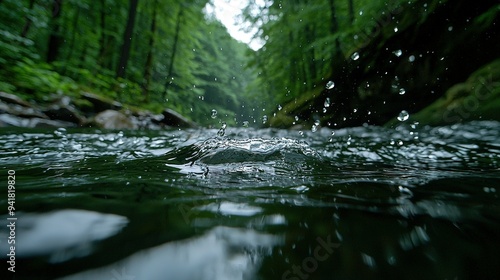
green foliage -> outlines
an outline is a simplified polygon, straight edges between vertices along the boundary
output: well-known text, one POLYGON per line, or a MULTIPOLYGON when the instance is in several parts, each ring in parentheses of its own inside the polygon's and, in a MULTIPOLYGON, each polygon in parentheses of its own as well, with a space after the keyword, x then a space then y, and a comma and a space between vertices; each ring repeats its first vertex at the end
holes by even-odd
POLYGON ((61 75, 52 69, 51 65, 44 63, 36 63, 28 59, 24 59, 17 62, 10 69, 8 76, 2 76, 2 81, 5 81, 6 87, 8 91, 15 89, 17 93, 28 99, 41 100, 48 100, 49 95, 54 93, 72 95, 78 88, 77 84, 71 79, 61 75))
POLYGON ((0 4, 0 29, 0 90, 17 94, 27 99, 42 102, 54 93, 77 96, 80 91, 94 92, 132 106, 137 106, 159 112, 167 106, 204 125, 213 125, 214 121, 210 116, 212 109, 219 110, 222 121, 230 123, 240 122, 249 117, 253 100, 258 99, 253 95, 258 89, 248 90, 248 81, 255 78, 253 70, 246 67, 248 47, 234 40, 223 26, 203 11, 209 0, 173 1, 169 0, 139 1, 135 17, 131 48, 124 78, 115 78, 129 7, 129 0, 65 0, 58 6, 54 0, 33 1, 2 0, 0 4), (56 59, 46 64, 49 54, 56 59), (54 17, 55 8, 60 14, 54 17), (149 55, 152 62, 147 61, 149 55), (149 72, 149 78, 144 77, 149 72))
POLYGON ((300 0, 290 1, 277 0, 270 2, 269 7, 260 8, 256 1, 245 10, 245 19, 261 29, 259 36, 266 41, 265 46, 254 55, 250 65, 257 67, 261 74, 257 82, 263 84, 275 95, 273 104, 282 103, 294 100, 304 93, 325 85, 328 77, 332 77, 332 69, 340 65, 354 53, 370 42, 376 32, 380 32, 380 25, 391 24, 398 24, 392 18, 395 12, 399 11, 401 5, 413 2, 405 0, 377 1, 358 0, 336 1, 327 0, 311 1, 300 0), (349 2, 354 9, 349 10, 349 2))

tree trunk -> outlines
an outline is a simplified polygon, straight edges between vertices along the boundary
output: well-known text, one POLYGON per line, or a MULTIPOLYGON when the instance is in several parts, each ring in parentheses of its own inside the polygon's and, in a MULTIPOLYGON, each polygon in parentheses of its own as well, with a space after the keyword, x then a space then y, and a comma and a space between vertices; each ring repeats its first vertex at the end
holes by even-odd
POLYGON ((154 46, 156 29, 157 15, 157 1, 154 2, 152 20, 150 28, 150 34, 149 45, 148 43, 149 48, 146 60, 144 71, 144 82, 142 88, 143 96, 145 102, 149 102, 149 87, 152 73, 153 59, 153 50, 154 46))
POLYGON ((128 15, 127 22, 125 30, 123 34, 123 42, 120 53, 120 56, 116 73, 116 78, 122 78, 125 76, 128 60, 129 58, 132 39, 134 26, 135 26, 135 18, 137 10, 138 0, 130 0, 130 3, 128 15))
POLYGON ((173 73, 173 68, 179 37, 181 21, 182 14, 183 12, 184 6, 181 4, 177 15, 175 32, 173 46, 172 53, 170 58, 170 62, 168 70, 163 94, 162 95, 162 100, 166 100, 165 99, 167 95, 169 86, 170 86, 173 73))
POLYGON ((348 0, 348 13, 349 23, 351 23, 352 24, 354 20, 354 9, 353 0, 348 0))
POLYGON ((76 14, 73 18, 72 27, 72 32, 70 41, 68 49, 68 53, 66 58, 66 62, 62 67, 62 74, 65 74, 66 70, 66 66, 70 63, 71 58, 74 52, 74 47, 76 38, 78 22, 79 21, 80 11, 81 10, 80 6, 77 6, 76 14))
POLYGON ((97 61, 99 66, 104 67, 105 67, 106 63, 105 64, 107 51, 106 43, 107 39, 106 30, 106 17, 105 8, 106 10, 105 0, 100 0, 101 5, 100 16, 100 30, 99 47, 99 51, 97 61))
MULTIPOLYGON (((334 2, 334 0, 330 0, 329 2, 330 6, 331 22, 330 28, 330 32, 332 35, 338 32, 339 30, 339 25, 337 19, 336 10, 334 2)), ((334 64, 337 59, 340 59, 341 55, 340 42, 338 38, 335 39, 335 44, 332 59, 332 69, 336 68, 334 64)))
POLYGON ((62 12, 62 6, 63 0, 54 0, 53 2, 52 19, 51 17, 52 26, 50 35, 48 41, 47 62, 52 62, 56 60, 59 53, 60 48, 63 41, 62 35, 60 33, 60 23, 58 22, 62 12))
MULTIPOLYGON (((25 38, 27 35, 31 26, 32 22, 28 15, 25 18, 26 22, 21 33, 21 37, 25 38)), ((35 0, 30 0, 29 5, 29 12, 27 13, 31 13, 31 10, 32 12, 34 6, 35 0)))

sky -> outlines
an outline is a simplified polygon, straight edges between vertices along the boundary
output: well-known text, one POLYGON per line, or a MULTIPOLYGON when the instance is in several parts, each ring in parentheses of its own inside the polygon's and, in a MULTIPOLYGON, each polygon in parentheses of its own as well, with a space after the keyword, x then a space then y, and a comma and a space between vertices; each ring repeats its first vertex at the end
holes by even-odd
POLYGON ((251 49, 257 50, 262 47, 263 43, 262 40, 256 39, 252 40, 252 36, 255 34, 256 30, 253 30, 253 32, 246 32, 242 30, 242 26, 237 24, 238 21, 237 18, 242 12, 248 3, 248 0, 212 0, 214 6, 207 5, 206 9, 208 13, 215 13, 216 18, 223 24, 225 25, 230 35, 234 38, 249 45, 251 49))

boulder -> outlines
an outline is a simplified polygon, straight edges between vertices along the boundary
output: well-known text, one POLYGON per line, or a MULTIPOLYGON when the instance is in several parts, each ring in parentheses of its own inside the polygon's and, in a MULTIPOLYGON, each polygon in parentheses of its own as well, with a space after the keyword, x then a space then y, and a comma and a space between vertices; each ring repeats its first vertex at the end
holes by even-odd
POLYGON ((44 112, 50 119, 60 120, 75 123, 80 125, 85 123, 85 117, 72 105, 71 98, 66 96, 62 96, 57 103, 53 104, 47 108, 44 112))
POLYGON ((167 108, 162 112, 163 118, 161 121, 161 123, 169 126, 181 128, 189 128, 196 127, 196 124, 181 115, 177 112, 167 108))
POLYGON ((0 100, 5 102, 8 103, 20 105, 26 107, 31 107, 31 104, 25 101, 19 97, 15 95, 3 92, 0 92, 0 100))
POLYGON ((36 117, 32 118, 25 118, 9 114, 0 114, 0 127, 5 127, 12 126, 16 127, 33 128, 48 128, 71 127, 77 126, 73 123, 62 121, 54 120, 50 120, 36 117))
POLYGON ((97 126, 104 129, 109 129, 113 130, 118 129, 136 129, 137 127, 131 119, 124 114, 118 111, 112 110, 106 110, 101 112, 94 117, 93 123, 97 126))
POLYGON ((31 118, 33 119, 29 119, 29 126, 27 127, 34 128, 58 128, 62 127, 66 128, 71 127, 76 127, 77 125, 76 124, 72 122, 68 122, 60 120, 50 120, 38 118, 31 118))
POLYGON ((29 119, 19 117, 14 115, 8 114, 0 114, 0 127, 7 127, 11 126, 18 127, 28 127, 29 123, 29 119))
POLYGON ((20 105, 17 103, 7 103, 0 101, 0 113, 3 113, 12 115, 20 117, 30 118, 35 117, 44 119, 48 119, 48 116, 46 115, 41 111, 32 107, 30 104, 26 104, 27 106, 20 105))
POLYGON ((132 119, 133 121, 139 129, 145 129, 156 130, 160 129, 164 126, 166 126, 161 123, 164 117, 160 114, 154 114, 148 111, 140 111, 133 114, 133 118, 132 119))
MULTIPOLYGON (((470 75, 466 81, 459 83, 448 89, 445 95, 420 111, 410 116, 410 121, 417 121, 422 125, 447 125, 459 122, 463 122, 475 120, 495 120, 500 121, 500 84, 500 59, 497 60, 482 67, 470 75)), ((393 121, 386 124, 388 126, 396 125, 397 121, 393 121)))
POLYGON ((93 106, 94 112, 101 112, 107 110, 118 110, 122 109, 123 105, 120 103, 104 97, 92 93, 86 92, 82 92, 81 95, 83 99, 89 101, 93 106))

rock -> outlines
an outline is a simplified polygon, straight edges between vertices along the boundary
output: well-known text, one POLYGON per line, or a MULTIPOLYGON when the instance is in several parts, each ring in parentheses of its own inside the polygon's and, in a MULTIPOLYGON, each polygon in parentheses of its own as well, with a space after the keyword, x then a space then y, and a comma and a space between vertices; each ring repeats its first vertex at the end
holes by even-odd
POLYGON ((15 95, 3 92, 0 92, 0 100, 1 100, 7 103, 15 104, 20 105, 26 107, 31 107, 31 104, 25 101, 19 97, 15 95))
MULTIPOLYGON (((444 125, 475 120, 495 120, 500 121, 500 84, 500 59, 497 60, 482 67, 470 75, 470 76, 465 82, 459 83, 448 89, 445 95, 418 112, 410 116, 410 121, 417 121, 422 125, 444 125)), ((397 124, 395 120, 385 125, 389 126, 393 126, 397 124)))
POLYGON ((72 105, 71 98, 64 96, 57 103, 52 105, 47 108, 44 112, 50 119, 61 120, 74 123, 81 125, 86 121, 84 116, 72 105))
POLYGON ((48 119, 48 118, 49 117, 39 110, 34 108, 29 104, 26 104, 29 106, 23 106, 19 105, 16 103, 5 103, 1 101, 0 102, 0 113, 4 113, 20 117, 30 118, 35 117, 39 118, 48 119))
POLYGON ((165 126, 160 122, 164 119, 163 115, 159 114, 154 114, 148 111, 140 111, 135 113, 134 112, 132 120, 136 125, 139 129, 145 129, 156 130, 160 129, 165 126))
POLYGON ((75 123, 58 120, 50 120, 37 118, 33 118, 29 120, 29 127, 32 128, 55 128, 66 127, 64 128, 70 127, 74 127, 78 126, 75 123))
POLYGON ((176 112, 172 110, 167 108, 162 112, 163 118, 160 123, 162 123, 169 126, 181 128, 189 128, 196 127, 196 124, 192 122, 183 116, 176 112))
POLYGON ((9 114, 0 114, 0 127, 7 127, 11 126, 18 127, 28 127, 29 125, 29 119, 19 117, 9 114))
POLYGON ((93 123, 97 126, 104 129, 136 129, 137 127, 131 119, 124 114, 120 112, 113 110, 105 110, 94 117, 93 123))
POLYGON ((48 128, 71 127, 77 126, 73 123, 61 121, 44 119, 40 118, 24 118, 8 114, 0 114, 0 127, 5 127, 9 126, 29 128, 48 128))
POLYGON ((82 92, 84 93, 81 93, 82 98, 92 103, 94 111, 97 112, 101 112, 107 110, 118 110, 122 109, 123 105, 120 103, 104 97, 92 93, 86 92, 82 92))

